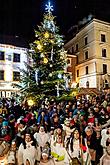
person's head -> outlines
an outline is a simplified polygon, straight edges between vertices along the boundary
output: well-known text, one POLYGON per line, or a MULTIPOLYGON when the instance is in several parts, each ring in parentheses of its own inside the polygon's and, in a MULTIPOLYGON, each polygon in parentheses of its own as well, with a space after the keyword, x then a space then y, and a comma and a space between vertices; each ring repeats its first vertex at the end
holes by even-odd
POLYGON ((91 126, 87 126, 85 129, 85 132, 87 136, 91 136, 93 132, 93 130, 91 126))
POLYGON ((59 126, 56 131, 59 136, 62 132, 62 130, 60 126, 59 126))
POLYGON ((73 117, 75 124, 78 120, 78 115, 74 115, 73 117))
POLYGON ((53 121, 56 123, 57 123, 59 119, 57 114, 56 113, 53 117, 53 121))
POLYGON ((80 135, 79 136, 79 132, 76 128, 73 133, 73 135, 76 140, 79 139, 80 135))
POLYGON ((21 129, 23 129, 25 126, 25 122, 22 120, 20 120, 19 127, 21 129))
POLYGON ((42 152, 41 154, 43 161, 47 161, 49 157, 49 151, 46 147, 42 152))
POLYGON ((31 134, 26 133, 25 136, 25 140, 27 143, 31 141, 32 139, 31 134))
POLYGON ((58 136, 56 140, 57 142, 57 143, 61 144, 62 142, 62 137, 60 136, 58 136))
POLYGON ((44 126, 40 126, 39 131, 40 132, 45 132, 44 126))
POLYGON ((8 121, 3 121, 2 124, 2 128, 3 128, 7 129, 8 127, 8 121))
POLYGON ((64 122, 65 126, 70 127, 70 120, 68 119, 67 118, 64 122))

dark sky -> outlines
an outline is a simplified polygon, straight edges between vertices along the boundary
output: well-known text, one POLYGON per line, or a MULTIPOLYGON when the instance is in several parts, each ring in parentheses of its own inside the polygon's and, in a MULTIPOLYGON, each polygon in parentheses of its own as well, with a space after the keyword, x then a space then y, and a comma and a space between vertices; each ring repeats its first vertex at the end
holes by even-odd
MULTIPOLYGON (((47 2, 47 0, 0 0, 0 34, 11 35, 17 35, 24 38, 29 41, 33 41, 32 40, 34 36, 34 29, 39 25, 42 20, 44 11, 45 11, 45 5, 47 2)), ((57 16, 56 17, 57 25, 60 27, 61 33, 67 36, 68 32, 68 31, 72 26, 76 24, 80 21, 85 17, 86 17, 90 14, 93 14, 95 18, 98 18, 106 21, 110 21, 110 0, 50 0, 54 7, 54 10, 53 15, 57 16)))

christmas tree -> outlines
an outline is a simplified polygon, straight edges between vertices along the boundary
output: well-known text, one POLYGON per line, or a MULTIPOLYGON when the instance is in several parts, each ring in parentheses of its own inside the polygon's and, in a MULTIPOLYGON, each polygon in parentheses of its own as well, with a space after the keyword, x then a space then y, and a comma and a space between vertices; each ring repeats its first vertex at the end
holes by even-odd
POLYGON ((65 72, 66 64, 66 52, 63 47, 64 43, 63 40, 63 36, 59 35, 59 29, 56 25, 55 21, 55 18, 52 13, 53 9, 53 5, 52 7, 49 2, 46 6, 46 11, 44 14, 43 21, 39 27, 38 25, 38 30, 35 30, 35 36, 36 38, 34 42, 30 44, 31 49, 28 53, 28 57, 31 59, 31 63, 26 64, 26 66, 27 70, 24 70, 23 73, 21 80, 22 86, 23 87, 21 91, 26 96, 32 96, 38 98, 36 99, 41 99, 45 97, 49 97, 53 96, 60 97, 66 90, 67 92, 68 84, 68 76, 65 72))

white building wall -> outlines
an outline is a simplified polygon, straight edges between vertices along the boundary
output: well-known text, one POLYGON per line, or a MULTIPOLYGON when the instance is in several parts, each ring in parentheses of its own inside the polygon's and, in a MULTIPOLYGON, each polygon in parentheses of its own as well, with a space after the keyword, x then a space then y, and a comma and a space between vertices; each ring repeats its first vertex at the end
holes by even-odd
POLYGON ((20 91, 16 88, 13 88, 12 83, 19 83, 14 81, 13 80, 13 71, 20 71, 19 68, 21 69, 25 69, 25 65, 24 62, 27 62, 27 50, 26 48, 22 48, 18 47, 12 45, 0 44, 0 51, 3 51, 5 53, 5 57, 4 61, 0 60, 0 70, 4 70, 4 81, 2 80, 0 80, 0 92, 2 92, 2 94, 0 93, 2 97, 9 97, 11 94, 11 92, 15 92, 20 91), (20 62, 13 62, 13 53, 17 53, 20 54, 20 62), (10 55, 11 56, 11 60, 8 60, 8 56, 10 55))

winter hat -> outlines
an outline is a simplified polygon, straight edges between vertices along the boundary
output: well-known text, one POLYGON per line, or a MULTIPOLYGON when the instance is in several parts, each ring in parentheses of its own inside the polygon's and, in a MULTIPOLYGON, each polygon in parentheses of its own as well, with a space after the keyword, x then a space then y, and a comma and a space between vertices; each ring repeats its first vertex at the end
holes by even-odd
POLYGON ((93 130, 91 126, 87 126, 85 129, 85 133, 86 132, 89 130, 90 130, 92 134, 93 132, 93 130))
POLYGON ((8 121, 3 121, 2 126, 5 127, 3 126, 8 126, 8 121))
POLYGON ((9 122, 11 122, 15 121, 15 117, 12 113, 9 117, 9 122))
POLYGON ((64 122, 65 125, 69 125, 70 124, 70 120, 68 119, 67 118, 64 122))
POLYGON ((19 122, 25 117, 21 116, 17 119, 17 124, 21 123, 19 122))
POLYGON ((50 149, 46 148, 42 151, 42 157, 44 155, 49 156, 49 150, 50 149))

